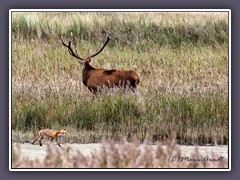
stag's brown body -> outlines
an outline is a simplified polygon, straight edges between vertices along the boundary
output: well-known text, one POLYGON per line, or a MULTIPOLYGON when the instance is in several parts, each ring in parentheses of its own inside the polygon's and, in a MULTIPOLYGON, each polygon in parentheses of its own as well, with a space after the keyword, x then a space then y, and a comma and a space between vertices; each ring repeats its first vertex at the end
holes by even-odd
POLYGON ((65 44, 62 39, 61 39, 64 46, 68 47, 68 50, 71 55, 77 58, 79 63, 83 66, 82 69, 82 80, 84 85, 87 86, 90 91, 94 93, 101 91, 104 88, 110 88, 119 87, 128 88, 134 91, 134 90, 140 82, 139 77, 136 73, 136 72, 129 70, 116 70, 114 69, 110 70, 99 68, 101 69, 97 69, 91 66, 90 62, 91 62, 92 58, 101 52, 108 42, 110 38, 107 35, 107 40, 99 52, 96 53, 85 59, 81 58, 77 53, 78 52, 74 53, 71 47, 71 41, 69 41, 69 45, 65 44))
POLYGON ((105 87, 109 88, 120 87, 129 88, 132 90, 134 90, 139 82, 139 78, 137 74, 133 71, 127 70, 117 70, 111 69, 113 70, 101 69, 97 69, 93 67, 88 63, 85 63, 82 71, 83 83, 86 87, 87 86, 90 91, 95 92, 96 92, 100 90, 105 87))

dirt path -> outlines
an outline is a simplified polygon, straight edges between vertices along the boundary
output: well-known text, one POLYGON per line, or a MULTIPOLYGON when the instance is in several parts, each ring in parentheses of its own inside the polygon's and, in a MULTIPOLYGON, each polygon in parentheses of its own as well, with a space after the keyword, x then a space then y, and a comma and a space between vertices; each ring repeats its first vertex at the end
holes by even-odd
MULTIPOLYGON (((30 159, 34 159, 39 158, 37 159, 41 160, 46 157, 47 151, 47 145, 43 143, 43 146, 39 146, 38 144, 34 145, 26 143, 22 144, 13 143, 11 147, 16 147, 18 144, 20 147, 20 152, 16 152, 21 154, 22 156, 27 158, 30 159)), ((101 144, 96 143, 94 144, 62 144, 62 148, 61 146, 60 151, 66 149, 64 148, 70 147, 70 151, 73 153, 79 151, 84 155, 88 155, 95 150, 97 151, 101 148, 101 144)), ((213 151, 216 155, 223 156, 225 157, 223 158, 228 158, 228 146, 223 145, 225 146, 199 146, 198 148, 200 153, 204 156, 209 155, 207 156, 211 156, 213 151)), ((194 146, 180 146, 182 154, 182 155, 187 156, 189 156, 194 152, 195 148, 194 146)), ((55 144, 52 145, 57 147, 59 147, 55 144)))

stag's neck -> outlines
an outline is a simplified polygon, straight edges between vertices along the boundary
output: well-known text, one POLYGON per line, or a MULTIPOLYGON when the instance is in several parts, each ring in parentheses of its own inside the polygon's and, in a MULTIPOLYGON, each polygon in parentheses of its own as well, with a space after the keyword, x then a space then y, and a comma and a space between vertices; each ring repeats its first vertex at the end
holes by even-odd
POLYGON ((89 62, 88 61, 84 63, 82 67, 83 72, 84 70, 87 71, 94 70, 95 68, 91 66, 89 62))
POLYGON ((89 62, 85 62, 82 68, 82 80, 84 85, 87 86, 87 82, 93 70, 95 70, 95 68, 91 66, 89 62))

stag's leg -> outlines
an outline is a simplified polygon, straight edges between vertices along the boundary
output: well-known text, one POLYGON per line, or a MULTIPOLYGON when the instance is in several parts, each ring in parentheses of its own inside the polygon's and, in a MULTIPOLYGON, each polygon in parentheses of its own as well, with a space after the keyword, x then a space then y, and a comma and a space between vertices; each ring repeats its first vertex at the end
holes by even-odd
POLYGON ((98 92, 98 90, 94 88, 88 87, 88 88, 92 93, 96 95, 98 92))
POLYGON ((137 87, 137 81, 136 80, 132 80, 130 83, 130 88, 133 93, 137 92, 135 91, 137 87))
POLYGON ((135 89, 137 87, 137 83, 136 80, 132 80, 130 83, 131 87, 135 89))
POLYGON ((135 90, 137 89, 133 87, 130 87, 130 88, 133 93, 137 92, 135 90))

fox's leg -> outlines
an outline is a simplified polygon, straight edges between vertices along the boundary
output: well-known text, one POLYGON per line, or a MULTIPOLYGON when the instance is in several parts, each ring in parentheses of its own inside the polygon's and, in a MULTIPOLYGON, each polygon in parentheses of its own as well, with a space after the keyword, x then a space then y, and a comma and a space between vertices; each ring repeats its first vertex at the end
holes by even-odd
POLYGON ((38 133, 37 132, 31 142, 31 144, 34 144, 36 140, 37 141, 40 137, 40 134, 38 133))
POLYGON ((52 143, 53 139, 52 137, 49 143, 50 145, 52 143))
POLYGON ((42 141, 44 138, 41 134, 39 141, 39 145, 42 146, 42 141))
POLYGON ((31 142, 31 144, 35 144, 33 143, 38 139, 38 135, 37 134, 31 142))
POLYGON ((56 137, 56 141, 59 147, 61 147, 61 145, 59 143, 57 138, 56 137))

